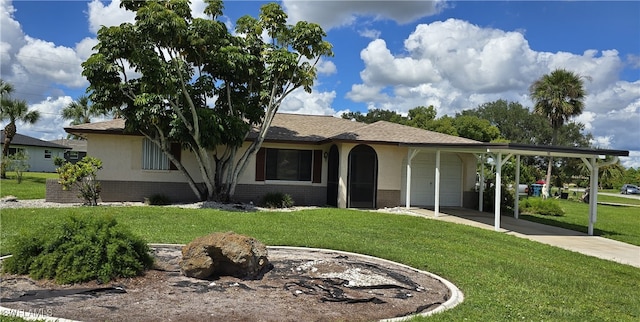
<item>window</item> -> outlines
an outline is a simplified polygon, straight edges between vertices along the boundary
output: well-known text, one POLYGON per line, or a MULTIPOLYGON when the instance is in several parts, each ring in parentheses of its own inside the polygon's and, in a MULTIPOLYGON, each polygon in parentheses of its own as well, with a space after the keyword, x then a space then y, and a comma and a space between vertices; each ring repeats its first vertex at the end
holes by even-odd
POLYGON ((266 179, 269 180, 306 181, 311 181, 312 161, 312 150, 296 150, 274 149, 266 149, 266 179))
POLYGON ((44 158, 46 159, 50 159, 52 156, 52 151, 50 150, 44 150, 44 158))
POLYGON ((261 148, 256 154, 256 166, 255 181, 273 180, 294 181, 309 181, 313 183, 320 183, 322 171, 322 150, 305 150, 283 149, 269 149, 261 148))
POLYGON ((78 151, 70 151, 69 154, 69 159, 72 160, 77 160, 79 156, 79 155, 78 151))
MULTIPOLYGON (((161 148, 154 143, 150 140, 145 138, 143 141, 142 156, 142 169, 147 170, 177 170, 177 167, 171 162, 169 160, 166 154, 162 152, 161 148)), ((171 154, 173 154, 176 159, 180 160, 181 154, 181 146, 176 143, 171 143, 171 154)))
POLYGON ((18 153, 22 153, 24 154, 26 153, 24 149, 22 148, 16 148, 10 147, 8 150, 8 155, 14 155, 18 153))

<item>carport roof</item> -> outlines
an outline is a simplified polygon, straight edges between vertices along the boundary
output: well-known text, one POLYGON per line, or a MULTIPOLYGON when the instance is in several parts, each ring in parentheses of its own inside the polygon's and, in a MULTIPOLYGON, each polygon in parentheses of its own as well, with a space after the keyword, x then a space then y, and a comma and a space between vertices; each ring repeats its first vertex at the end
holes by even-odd
POLYGON ((399 145, 417 148, 438 149, 442 150, 475 153, 501 153, 518 155, 533 156, 569 157, 574 158, 601 156, 629 156, 629 151, 625 150, 600 149, 596 148, 569 147, 557 146, 519 144, 513 143, 491 143, 469 144, 406 144, 399 145))

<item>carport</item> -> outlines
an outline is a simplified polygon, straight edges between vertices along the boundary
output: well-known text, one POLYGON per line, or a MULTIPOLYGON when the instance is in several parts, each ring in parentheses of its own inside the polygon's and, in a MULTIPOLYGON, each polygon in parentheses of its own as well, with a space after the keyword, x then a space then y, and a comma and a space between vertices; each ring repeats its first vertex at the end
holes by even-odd
MULTIPOLYGON (((597 149, 546 146, 506 143, 471 143, 469 144, 402 144, 408 147, 406 178, 406 207, 411 208, 411 168, 412 159, 421 151, 435 152, 436 157, 435 164, 435 171, 434 214, 438 217, 440 210, 440 188, 441 180, 440 175, 441 169, 440 158, 441 152, 474 153, 480 160, 491 159, 495 162, 495 183, 494 230, 499 232, 501 211, 500 207, 502 176, 502 167, 512 156, 516 158, 515 188, 519 186, 520 170, 520 156, 529 156, 573 158, 578 158, 582 160, 590 171, 589 225, 588 234, 593 236, 593 227, 597 219, 597 200, 598 172, 600 167, 616 163, 619 156, 628 156, 630 151, 620 150, 597 149), (604 161, 607 156, 612 157, 610 161, 604 161)), ((482 183, 479 188, 479 210, 482 211, 482 204, 484 189, 482 183)), ((518 208, 519 198, 515 198, 514 211, 514 217, 518 219, 518 208)), ((481 183, 485 174, 481 173, 481 183)))

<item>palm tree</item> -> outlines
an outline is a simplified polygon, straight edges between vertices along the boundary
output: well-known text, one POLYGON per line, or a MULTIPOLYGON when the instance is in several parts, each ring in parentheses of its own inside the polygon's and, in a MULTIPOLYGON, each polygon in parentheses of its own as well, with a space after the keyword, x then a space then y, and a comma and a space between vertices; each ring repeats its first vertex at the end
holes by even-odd
MULTIPOLYGON (((550 122, 553 129, 551 143, 552 146, 557 143, 558 131, 571 117, 579 115, 584 111, 584 99, 586 95, 583 85, 583 77, 579 75, 564 69, 557 69, 548 74, 543 76, 532 84, 529 89, 531 98, 534 102, 534 113, 545 116, 550 122)), ((550 157, 547 170, 546 181, 548 184, 551 180, 551 173, 553 161, 553 157, 550 157)))
POLYGON ((70 125, 75 125, 87 123, 91 123, 91 118, 96 116, 103 115, 95 107, 90 101, 88 96, 80 96, 77 100, 72 102, 62 109, 62 116, 64 119, 71 120, 70 125))
MULTIPOLYGON (((5 136, 2 154, 3 158, 8 157, 9 147, 13 138, 17 132, 16 123, 19 120, 28 124, 33 124, 37 122, 40 116, 39 111, 29 111, 26 101, 22 100, 12 99, 8 97, 2 97, 1 102, 0 121, 8 120, 9 122, 5 127, 4 132, 5 136)), ((6 180, 6 171, 5 162, 2 162, 2 166, 0 168, 0 177, 6 180)))
POLYGON ((1 78, 0 81, 0 98, 4 98, 6 96, 10 96, 13 91, 13 85, 4 81, 1 78))

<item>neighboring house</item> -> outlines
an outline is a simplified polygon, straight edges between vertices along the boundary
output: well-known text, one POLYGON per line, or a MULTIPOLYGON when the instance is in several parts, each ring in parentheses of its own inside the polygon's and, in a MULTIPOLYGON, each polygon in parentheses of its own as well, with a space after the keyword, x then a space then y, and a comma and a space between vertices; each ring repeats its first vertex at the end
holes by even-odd
POLYGON ((65 151, 63 158, 68 162, 70 162, 74 164, 83 158, 87 155, 87 140, 62 139, 57 140, 53 140, 49 142, 61 145, 66 146, 70 148, 69 150, 65 151))
MULTIPOLYGON (((12 155, 22 150, 29 158, 28 162, 30 166, 28 171, 35 172, 55 172, 56 168, 53 162, 55 157, 63 157, 65 151, 70 149, 69 147, 59 144, 38 139, 24 135, 16 134, 13 139, 9 147, 9 155, 12 155)), ((4 143, 4 132, 3 129, 0 133, 0 142, 4 143)))
MULTIPOLYGON (((378 208, 402 206, 434 207, 437 213, 440 206, 478 208, 479 193, 475 189, 478 159, 489 155, 502 164, 513 155, 548 155, 574 157, 591 160, 602 155, 628 155, 628 151, 617 151, 519 145, 504 143, 486 143, 383 121, 367 124, 329 116, 277 114, 261 148, 240 176, 234 197, 237 201, 259 203, 267 192, 282 192, 290 194, 297 205, 312 205, 363 208, 378 208)), ((156 194, 163 194, 177 202, 194 200, 195 196, 183 176, 157 147, 141 135, 124 133, 124 120, 117 119, 106 122, 83 124, 65 128, 68 133, 87 138, 87 153, 103 161, 103 169, 97 174, 102 186, 101 201, 139 201, 156 194)), ((176 144, 174 153, 195 178, 200 173, 193 155, 176 144)), ((496 166, 496 178, 500 177, 500 167, 496 166)), ((48 185, 47 200, 56 201, 54 195, 50 199, 48 185)), ((247 141, 238 155, 250 145, 247 141)), ((256 133, 251 133, 248 139, 255 137, 256 133)), ((500 197, 498 188, 496 200, 500 197)))

